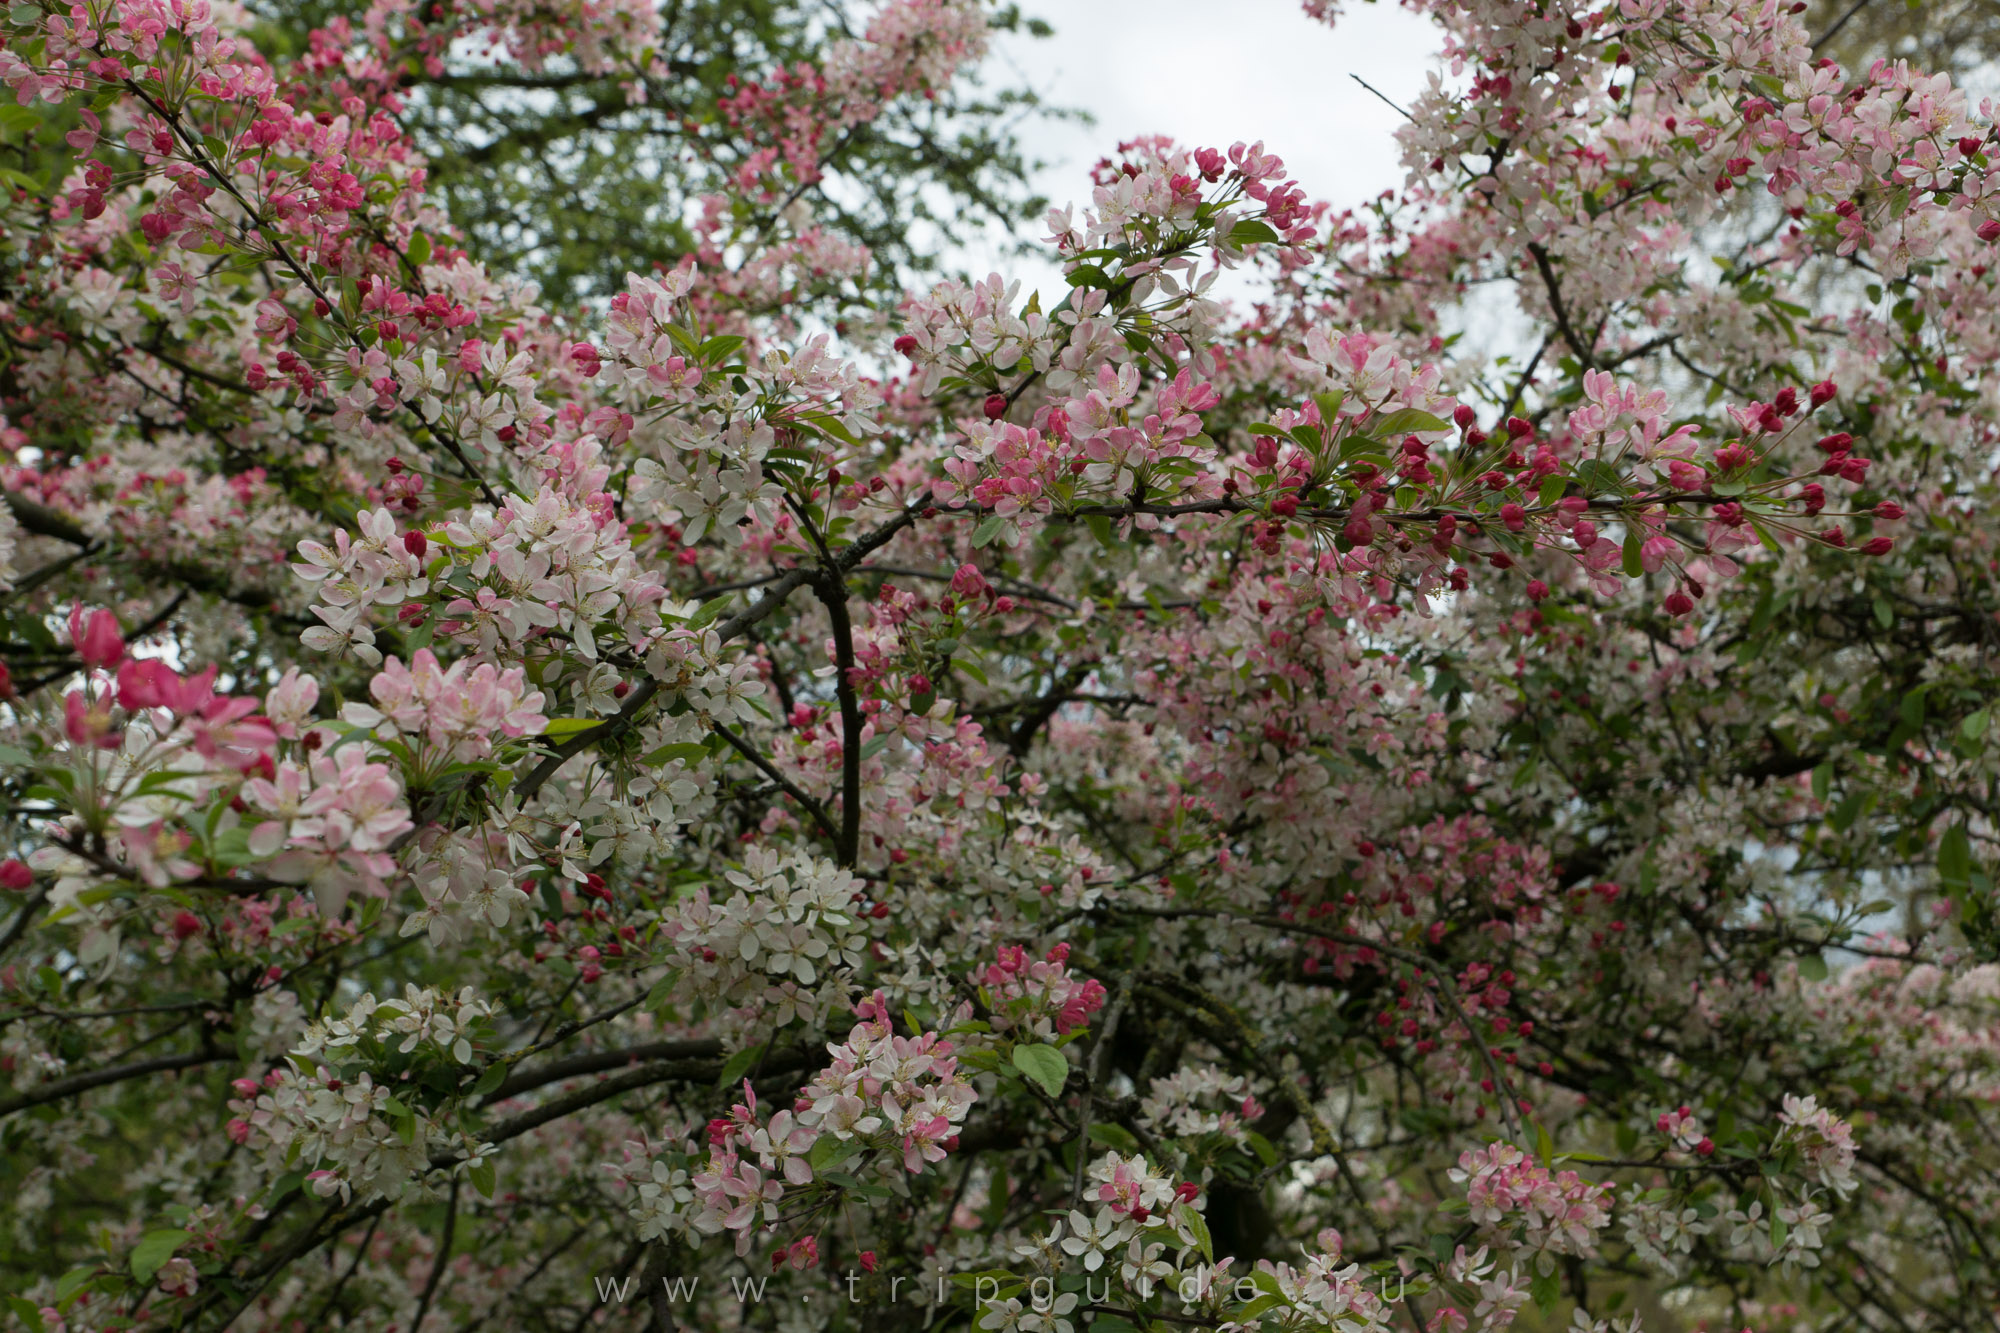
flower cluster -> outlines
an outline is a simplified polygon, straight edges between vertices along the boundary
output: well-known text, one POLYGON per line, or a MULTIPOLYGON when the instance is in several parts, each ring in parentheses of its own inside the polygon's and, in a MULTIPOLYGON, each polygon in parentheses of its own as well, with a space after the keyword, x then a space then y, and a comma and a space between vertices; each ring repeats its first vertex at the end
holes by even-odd
POLYGON ((660 925, 672 965, 679 969, 686 996, 738 1007, 753 1015, 769 1012, 781 1025, 795 1011, 817 1017, 840 998, 841 972, 862 966, 867 937, 855 906, 862 882, 830 861, 798 854, 783 858, 764 848, 751 848, 741 870, 729 870, 724 877, 730 895, 719 903, 705 885, 682 899, 660 925))
POLYGON ((487 758, 502 739, 538 735, 547 722, 539 711, 544 701, 543 692, 528 687, 522 667, 498 669, 489 662, 474 666, 464 658, 443 669, 430 649, 417 649, 408 667, 391 656, 369 686, 374 706, 351 702, 342 710, 343 721, 370 731, 381 742, 405 738, 435 762, 454 763, 487 758))
POLYGON ((1535 1162, 1513 1145, 1502 1142, 1462 1153, 1447 1176, 1465 1187, 1469 1216, 1487 1237, 1508 1237, 1546 1269, 1560 1255, 1587 1257, 1595 1253, 1598 1235, 1611 1221, 1612 1188, 1586 1180, 1571 1170, 1554 1171, 1535 1162))
POLYGON ((1068 970, 1069 945, 1058 943, 1040 960, 1030 960, 1022 946, 1001 946, 997 959, 971 978, 980 987, 991 1015, 988 1021, 994 1032, 1013 1034, 1020 1039, 1054 1040, 1088 1024, 1089 1016, 1103 1007, 1107 994, 1100 981, 1072 976, 1068 970))

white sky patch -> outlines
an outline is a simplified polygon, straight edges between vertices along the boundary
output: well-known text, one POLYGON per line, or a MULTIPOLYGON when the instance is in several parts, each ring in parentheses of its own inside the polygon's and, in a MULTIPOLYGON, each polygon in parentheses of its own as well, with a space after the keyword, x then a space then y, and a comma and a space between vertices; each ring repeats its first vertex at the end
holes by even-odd
MULTIPOLYGON (((1393 134, 1403 118, 1351 76, 1358 75, 1399 106, 1411 102, 1435 67, 1441 36, 1430 22, 1391 4, 1352 4, 1335 29, 1306 18, 1294 0, 1245 0, 1221 5, 1190 0, 1025 0, 1024 16, 1043 19, 1056 29, 1054 37, 1002 36, 987 64, 991 82, 1026 84, 1052 106, 1083 109, 1095 118, 1094 126, 1032 118, 1019 127, 1026 157, 1043 162, 1033 184, 1055 204, 1089 202, 1088 169, 1123 141, 1163 133, 1190 147, 1263 141, 1311 196, 1347 208, 1400 185, 1404 178, 1393 134)), ((998 270, 1048 294, 1065 290, 1054 263, 1000 256, 998 250, 969 244, 961 261, 976 273, 998 270)))

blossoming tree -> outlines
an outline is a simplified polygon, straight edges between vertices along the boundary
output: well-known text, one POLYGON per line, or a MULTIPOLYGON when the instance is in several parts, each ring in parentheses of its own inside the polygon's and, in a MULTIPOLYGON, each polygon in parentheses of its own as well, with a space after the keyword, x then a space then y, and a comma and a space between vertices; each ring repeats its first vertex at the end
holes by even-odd
MULTIPOLYGON (((0 865, 0 1120, 5 1318, 20 1329, 619 1328, 1481 1330, 1520 1328, 1993 1329, 2000 1306, 2000 925, 1994 897, 2000 174, 1991 107, 1920 69, 1822 58, 1800 7, 1732 0, 1433 4, 1445 63, 1403 130, 1405 189, 1349 214, 1307 200, 1277 153, 1321 125, 1271 126, 1269 145, 1122 144, 1045 230, 1065 283, 944 282, 892 296, 826 175, 976 66, 992 18, 973 0, 893 0, 813 37, 803 64, 735 69, 712 107, 661 106, 700 75, 645 3, 375 5, 296 38, 208 0, 27 0, 7 13, 0 561, 7 858, 0 865), (516 94, 590 86, 597 112, 550 134, 683 133, 698 200, 655 225, 686 243, 582 308, 542 306, 524 264, 590 293, 590 244, 525 218, 540 251, 510 267, 493 199, 534 202, 459 144, 438 195, 422 146, 470 90, 511 79, 516 94), (1473 292, 1519 304, 1523 345, 1479 355, 1455 332, 1473 292), (1211 294, 1226 269, 1260 292, 1244 309, 1211 294)), ((883 201, 917 165, 888 149, 862 157, 883 201)))

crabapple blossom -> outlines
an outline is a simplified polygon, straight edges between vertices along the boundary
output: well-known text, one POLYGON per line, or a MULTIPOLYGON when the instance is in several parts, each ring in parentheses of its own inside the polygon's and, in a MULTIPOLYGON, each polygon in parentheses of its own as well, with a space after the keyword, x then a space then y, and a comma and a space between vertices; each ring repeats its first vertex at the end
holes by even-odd
MULTIPOLYGON (((1996 898, 2000 163, 1991 105, 1854 27, 1852 69, 1826 54, 1839 15, 1741 0, 1417 4, 1443 49, 1399 130, 1403 186, 1347 211, 1311 199, 1284 160, 1311 125, 1236 143, 1120 142, 1032 225, 999 115, 1020 103, 968 79, 1013 11, 968 0, 749 6, 374 2, 291 26, 260 8, 109 0, 8 10, 0 436, 0 1117, 5 1319, 42 1328, 643 1327, 684 1277, 683 1326, 1082 1328, 1087 1322, 1353 1333, 1611 1328, 1612 1299, 1711 1328, 1978 1327, 1997 1305, 2000 898, 1996 898), (977 213, 1053 261, 1044 283, 927 269, 917 234, 977 213), (731 1297, 746 1264, 783 1299, 731 1297)), ((1200 78, 1244 29, 1221 10, 1190 62, 1137 75, 1170 89, 1200 78)))

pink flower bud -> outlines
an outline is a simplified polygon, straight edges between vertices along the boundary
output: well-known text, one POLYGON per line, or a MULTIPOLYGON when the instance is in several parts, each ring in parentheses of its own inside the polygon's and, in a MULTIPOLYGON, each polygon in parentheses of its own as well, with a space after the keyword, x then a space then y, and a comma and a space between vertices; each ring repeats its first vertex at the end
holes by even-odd
POLYGON ((1008 408, 1008 400, 1004 395, 997 393, 992 393, 984 400, 983 413, 988 420, 999 420, 1004 416, 1008 408))
POLYGON ((92 612, 86 621, 83 609, 80 605, 71 612, 68 626, 73 644, 85 667, 108 668, 115 666, 124 656, 126 646, 120 634, 117 619, 110 611, 101 609, 92 612))

